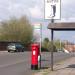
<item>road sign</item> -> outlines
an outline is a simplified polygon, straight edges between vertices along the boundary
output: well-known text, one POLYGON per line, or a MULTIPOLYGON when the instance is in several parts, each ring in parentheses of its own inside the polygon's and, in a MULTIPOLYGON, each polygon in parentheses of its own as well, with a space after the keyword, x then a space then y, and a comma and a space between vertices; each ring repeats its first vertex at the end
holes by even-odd
POLYGON ((45 19, 60 19, 60 9, 61 5, 60 4, 60 0, 45 0, 45 10, 44 14, 45 12, 44 16, 45 14, 45 19))
POLYGON ((34 23, 34 29, 41 29, 41 23, 34 23))

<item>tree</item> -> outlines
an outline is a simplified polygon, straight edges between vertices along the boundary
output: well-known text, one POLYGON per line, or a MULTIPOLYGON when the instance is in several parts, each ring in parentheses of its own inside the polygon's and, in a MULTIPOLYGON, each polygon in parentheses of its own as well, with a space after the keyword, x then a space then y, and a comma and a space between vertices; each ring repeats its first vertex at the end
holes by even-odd
POLYGON ((48 48, 48 44, 49 40, 48 38, 44 38, 44 40, 42 44, 42 45, 44 48, 48 48))
POLYGON ((64 43, 60 40, 59 39, 54 41, 54 45, 55 45, 57 49, 62 51, 63 46, 64 48, 64 43))
POLYGON ((55 40, 54 43, 57 49, 60 49, 60 40, 55 40))
POLYGON ((53 50, 53 52, 57 52, 56 46, 53 43, 53 46, 52 46, 52 42, 50 41, 48 45, 48 50, 51 52, 51 50, 53 50), (53 47, 53 48, 52 47, 53 47))
POLYGON ((21 42, 26 45, 30 43, 32 39, 33 33, 33 28, 30 23, 26 16, 24 16, 18 19, 16 18, 11 18, 11 19, 7 21, 3 21, 1 26, 0 35, 1 33, 0 37, 0 40, 7 41, 17 41, 21 42))
POLYGON ((44 38, 43 42, 42 43, 42 49, 40 50, 44 51, 48 51, 48 47, 49 39, 48 38, 44 38))
POLYGON ((54 44, 52 47, 52 43, 51 40, 50 42, 48 38, 44 38, 44 39, 42 43, 42 52, 43 50, 46 51, 51 51, 53 46, 53 51, 56 52, 57 52, 56 46, 54 44))

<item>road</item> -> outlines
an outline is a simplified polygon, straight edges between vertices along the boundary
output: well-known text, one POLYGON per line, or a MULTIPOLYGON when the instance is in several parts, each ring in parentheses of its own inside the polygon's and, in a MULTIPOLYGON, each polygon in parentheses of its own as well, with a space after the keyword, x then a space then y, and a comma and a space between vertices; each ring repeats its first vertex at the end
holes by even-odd
MULTIPOLYGON (((14 53, 10 53, 6 52, 4 53, 0 53, 0 75, 31 75, 36 71, 32 71, 31 68, 31 52, 22 52, 18 53, 20 52, 14 53)), ((50 57, 50 53, 49 52, 45 52, 43 53, 42 54, 42 62, 41 60, 42 64, 42 67, 45 67, 50 66, 50 59, 51 61, 50 57)), ((54 53, 54 62, 56 62, 63 59, 73 56, 73 54, 59 53, 54 53)))

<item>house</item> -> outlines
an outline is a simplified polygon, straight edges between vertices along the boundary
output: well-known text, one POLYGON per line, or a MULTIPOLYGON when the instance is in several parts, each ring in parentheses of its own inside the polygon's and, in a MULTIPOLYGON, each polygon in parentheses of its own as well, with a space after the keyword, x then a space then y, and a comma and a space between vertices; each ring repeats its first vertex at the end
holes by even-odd
POLYGON ((64 44, 64 49, 63 47, 64 52, 68 53, 75 52, 75 44, 71 43, 72 42, 68 42, 64 44))

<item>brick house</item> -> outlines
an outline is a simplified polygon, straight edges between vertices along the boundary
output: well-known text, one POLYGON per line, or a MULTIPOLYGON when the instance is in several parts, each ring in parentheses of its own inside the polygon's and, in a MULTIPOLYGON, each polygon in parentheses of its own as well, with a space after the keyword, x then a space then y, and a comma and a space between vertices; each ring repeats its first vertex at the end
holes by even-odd
POLYGON ((75 44, 69 42, 65 44, 63 50, 64 48, 64 52, 68 53, 73 52, 75 52, 75 44))

